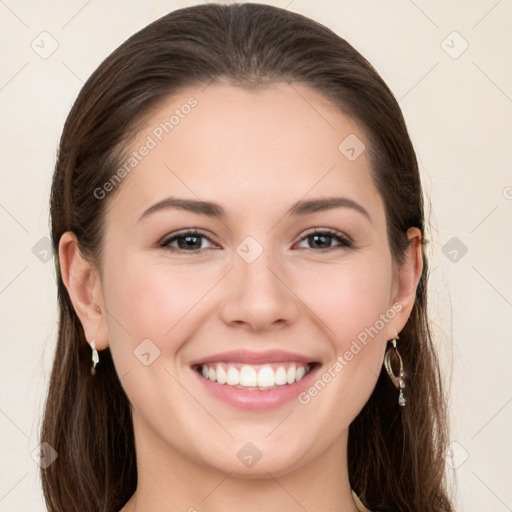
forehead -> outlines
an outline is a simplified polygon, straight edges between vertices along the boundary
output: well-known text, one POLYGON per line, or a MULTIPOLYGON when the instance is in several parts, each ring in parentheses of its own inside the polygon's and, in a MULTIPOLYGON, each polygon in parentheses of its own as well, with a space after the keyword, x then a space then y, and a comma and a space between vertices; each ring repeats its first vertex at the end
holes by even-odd
POLYGON ((121 184, 123 191, 115 198, 127 215, 140 213, 148 204, 172 195, 195 199, 211 200, 224 204, 227 211, 247 212, 247 207, 254 203, 260 209, 278 204, 295 202, 306 196, 326 196, 335 191, 367 203, 369 209, 382 207, 378 193, 373 184, 364 133, 356 122, 344 115, 323 95, 302 85, 278 82, 257 90, 250 91, 229 85, 216 85, 188 88, 162 101, 145 120, 144 125, 132 142, 123 165, 127 171, 121 184))

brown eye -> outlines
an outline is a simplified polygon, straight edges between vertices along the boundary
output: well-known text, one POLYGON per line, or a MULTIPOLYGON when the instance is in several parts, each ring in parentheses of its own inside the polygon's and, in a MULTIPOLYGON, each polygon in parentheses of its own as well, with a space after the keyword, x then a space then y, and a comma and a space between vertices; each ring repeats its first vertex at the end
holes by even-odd
POLYGON ((208 237, 199 232, 191 230, 175 234, 161 242, 159 246, 189 252, 198 252, 209 247, 203 247, 203 241, 206 240, 213 244, 208 237), (176 241, 176 245, 171 245, 175 243, 176 241))
POLYGON ((338 232, 329 230, 318 230, 306 235, 302 240, 306 240, 310 245, 309 249, 319 249, 320 251, 325 250, 333 249, 336 247, 351 247, 351 242, 345 236, 338 232), (332 245, 333 241, 337 242, 337 245, 332 245))

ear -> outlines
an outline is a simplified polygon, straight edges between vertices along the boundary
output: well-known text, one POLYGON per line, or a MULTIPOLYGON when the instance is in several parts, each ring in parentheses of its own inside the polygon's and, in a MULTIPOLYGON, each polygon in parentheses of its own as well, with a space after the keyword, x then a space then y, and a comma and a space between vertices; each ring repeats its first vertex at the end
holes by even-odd
POLYGON ((409 243, 405 253, 403 263, 396 268, 392 296, 394 297, 392 301, 392 306, 395 311, 399 310, 394 318, 394 321, 388 324, 387 333, 387 339, 392 339, 403 329, 411 313, 415 301, 416 291, 423 269, 422 244, 422 239, 420 230, 415 227, 410 227, 407 232, 407 236, 409 243))
POLYGON ((77 239, 74 233, 68 231, 63 234, 59 242, 59 256, 62 279, 67 290, 76 313, 80 320, 88 343, 95 341, 96 349, 103 350, 108 346, 108 336, 105 310, 103 304, 103 299, 100 275, 97 267, 84 258, 79 248, 77 239))

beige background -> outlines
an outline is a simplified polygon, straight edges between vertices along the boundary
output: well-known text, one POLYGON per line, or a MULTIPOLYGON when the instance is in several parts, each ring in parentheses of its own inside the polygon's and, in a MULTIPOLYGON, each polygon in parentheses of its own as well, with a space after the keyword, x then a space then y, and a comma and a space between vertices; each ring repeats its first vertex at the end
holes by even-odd
MULTIPOLYGON (((459 1, 391 0, 387 2, 323 0, 277 0, 265 2, 305 14, 327 25, 347 40, 372 62, 399 99, 418 155, 425 186, 432 208, 431 259, 432 263, 431 308, 444 371, 451 389, 452 451, 447 457, 453 469, 452 478, 457 484, 457 511, 512 511, 511 431, 512 419, 512 337, 511 332, 512 292, 511 259, 512 177, 510 158, 512 109, 511 32, 512 0, 459 1)), ((56 296, 53 260, 47 261, 48 198, 58 139, 68 112, 82 84, 105 57, 134 32, 169 11, 198 2, 188 1, 55 0, 47 2, 0 0, 0 40, 3 66, 0 70, 1 155, 0 220, 2 239, 0 282, 1 342, 0 371, 0 511, 44 511, 37 464, 30 455, 37 448, 41 413, 56 336, 56 296)))

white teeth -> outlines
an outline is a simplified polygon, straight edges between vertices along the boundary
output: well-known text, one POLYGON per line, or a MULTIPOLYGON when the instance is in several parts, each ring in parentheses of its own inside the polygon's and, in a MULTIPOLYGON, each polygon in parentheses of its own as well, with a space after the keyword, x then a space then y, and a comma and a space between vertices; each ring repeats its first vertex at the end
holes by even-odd
POLYGON ((304 367, 300 367, 296 369, 296 381, 298 381, 302 379, 305 376, 306 372, 305 368, 304 367))
POLYGON ((247 387, 253 387, 257 385, 257 374, 254 368, 250 366, 246 365, 241 368, 240 374, 240 385, 247 387))
POLYGON ((275 376, 274 372, 270 366, 265 366, 259 370, 258 374, 257 383, 259 387, 271 387, 275 385, 275 376))
POLYGON ((225 382, 229 385, 238 385, 240 382, 240 373, 237 369, 233 367, 229 367, 227 373, 227 382, 225 382))
POLYGON ((217 382, 220 384, 225 384, 227 381, 227 375, 225 371, 221 365, 219 363, 217 366, 216 372, 217 382))
POLYGON ((287 383, 287 373, 284 367, 283 366, 279 366, 275 373, 275 384, 278 385, 283 385, 287 383))
POLYGON ((295 365, 291 365, 288 370, 287 373, 287 382, 288 384, 292 384, 296 379, 296 372, 295 365))
POLYGON ((306 364, 300 364, 290 363, 287 370, 285 365, 279 365, 275 371, 270 364, 262 366, 258 366, 259 370, 251 365, 243 365, 240 370, 234 365, 227 363, 218 363, 215 365, 202 365, 201 374, 205 378, 220 384, 225 384, 238 387, 267 389, 294 383, 303 379, 310 370, 310 366, 306 364))

